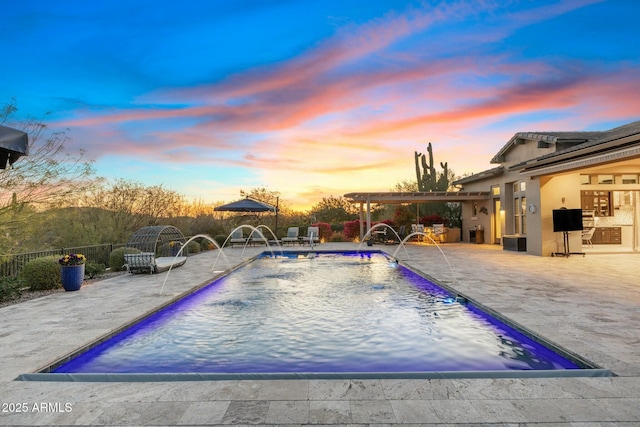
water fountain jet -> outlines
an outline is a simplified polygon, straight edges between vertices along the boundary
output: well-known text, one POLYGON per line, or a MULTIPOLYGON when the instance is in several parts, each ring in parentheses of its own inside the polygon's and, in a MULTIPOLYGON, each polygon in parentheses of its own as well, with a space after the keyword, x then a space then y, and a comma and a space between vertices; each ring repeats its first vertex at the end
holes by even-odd
POLYGON ((186 241, 178 251, 174 257, 174 260, 171 264, 168 270, 164 280, 161 288, 160 295, 162 295, 163 290, 170 273, 178 258, 182 253, 185 247, 191 242, 198 238, 203 238, 209 240, 219 251, 213 266, 212 269, 214 268, 221 253, 222 254, 227 264, 228 268, 231 268, 231 264, 226 256, 222 251, 222 249, 215 240, 208 235, 203 234, 199 234, 192 237, 186 241))

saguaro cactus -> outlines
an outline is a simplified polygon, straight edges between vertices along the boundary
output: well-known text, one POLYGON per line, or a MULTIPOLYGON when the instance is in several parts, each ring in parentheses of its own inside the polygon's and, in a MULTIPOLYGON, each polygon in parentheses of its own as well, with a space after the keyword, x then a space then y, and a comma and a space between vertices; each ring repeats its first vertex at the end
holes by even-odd
POLYGON ((427 164, 426 155, 421 153, 415 152, 414 153, 418 190, 422 192, 435 191, 447 191, 449 184, 449 175, 447 162, 444 163, 440 162, 440 165, 444 173, 438 174, 434 166, 432 145, 429 141, 427 149, 429 157, 429 161, 427 164))

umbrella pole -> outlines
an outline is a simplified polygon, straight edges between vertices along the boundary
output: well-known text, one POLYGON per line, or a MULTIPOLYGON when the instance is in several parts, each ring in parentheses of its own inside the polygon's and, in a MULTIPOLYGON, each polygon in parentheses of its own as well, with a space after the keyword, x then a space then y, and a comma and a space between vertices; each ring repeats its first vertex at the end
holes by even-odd
POLYGON ((274 233, 276 237, 275 237, 277 240, 278 225, 278 221, 279 201, 279 197, 276 197, 276 202, 275 221, 275 229, 274 233))

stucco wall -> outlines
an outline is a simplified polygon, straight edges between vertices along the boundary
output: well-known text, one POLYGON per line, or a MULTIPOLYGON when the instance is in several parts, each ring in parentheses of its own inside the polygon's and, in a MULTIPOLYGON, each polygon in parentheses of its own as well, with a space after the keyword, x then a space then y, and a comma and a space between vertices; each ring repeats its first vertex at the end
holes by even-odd
POLYGON ((526 180, 526 188, 527 208, 526 212, 527 230, 526 236, 527 242, 527 253, 538 255, 543 255, 542 234, 537 231, 541 229, 543 222, 543 212, 541 200, 540 183, 540 178, 535 178, 526 180), (529 209, 532 205, 535 211, 533 212, 529 209))
MULTIPOLYGON (((540 193, 541 199, 545 201, 540 208, 541 234, 541 251, 538 255, 548 256, 555 252, 563 252, 563 233, 553 233, 553 210, 564 207, 568 209, 581 209, 580 190, 580 183, 579 174, 575 174, 558 176, 550 178, 542 178, 540 184, 540 193)), ((569 247, 572 252, 580 252, 582 245, 581 232, 569 232, 569 247)))
POLYGON ((505 156, 505 161, 500 163, 507 168, 522 161, 542 156, 551 153, 555 151, 555 145, 553 144, 546 148, 538 148, 538 142, 534 140, 525 140, 524 143, 517 144, 512 147, 505 156))
MULTIPOLYGON (((484 243, 491 243, 491 222, 492 200, 479 200, 474 202, 470 201, 466 201, 462 203, 462 210, 461 215, 463 223, 462 224, 461 236, 463 242, 469 242, 469 229, 475 227, 481 226, 484 231, 484 243), (475 203, 476 209, 476 216, 473 212, 475 203), (487 213, 482 213, 486 210, 487 213)), ((481 182, 475 182, 464 186, 465 191, 489 191, 489 181, 483 181, 481 182)))

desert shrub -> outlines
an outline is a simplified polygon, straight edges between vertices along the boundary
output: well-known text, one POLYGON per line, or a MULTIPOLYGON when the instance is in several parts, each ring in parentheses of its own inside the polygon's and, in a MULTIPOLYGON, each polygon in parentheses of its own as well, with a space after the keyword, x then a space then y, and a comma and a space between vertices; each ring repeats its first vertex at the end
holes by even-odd
POLYGON ((161 245, 157 245, 156 247, 156 251, 155 256, 157 257, 170 256, 171 250, 172 249, 168 243, 167 244, 161 245))
POLYGON ((114 250, 110 253, 109 258, 109 266, 111 270, 116 271, 122 271, 125 269, 124 264, 125 264, 124 255, 127 254, 134 254, 141 253, 140 249, 128 247, 123 247, 114 250))
POLYGON ((335 223, 330 225, 331 229, 331 231, 335 233, 336 232, 342 233, 344 227, 343 223, 335 223))
POLYGON ((359 237, 360 231, 360 220, 355 220, 353 221, 348 221, 344 223, 343 232, 342 231, 344 238, 348 241, 352 241, 359 237))
POLYGON ((57 256, 47 256, 34 259, 25 264, 21 272, 21 278, 27 287, 28 285, 31 290, 46 290, 60 288, 61 286, 61 279, 59 257, 57 256))
POLYGON ((103 264, 94 262, 90 262, 86 264, 85 265, 85 275, 89 276, 89 278, 92 278, 101 276, 105 273, 106 269, 106 268, 103 264))
POLYGON ((203 238, 200 243, 200 247, 202 251, 207 251, 212 250, 216 248, 214 244, 210 241, 207 239, 203 238))
POLYGON ((224 243, 228 236, 220 234, 221 235, 218 235, 214 236, 214 239, 219 246, 222 247, 224 243))
POLYGON ((346 240, 342 232, 334 232, 331 236, 329 240, 331 242, 345 242, 346 240))
POLYGON ((199 243, 195 241, 191 241, 188 245, 188 253, 193 254, 201 252, 201 248, 200 243, 199 243))
POLYGON ((26 286, 20 278, 14 277, 0 276, 0 302, 12 300, 20 297, 22 293, 22 288, 26 286))
POLYGON ((420 223, 430 227, 434 224, 443 224, 448 221, 443 217, 437 214, 432 214, 434 215, 429 215, 421 217, 420 219, 420 223))

